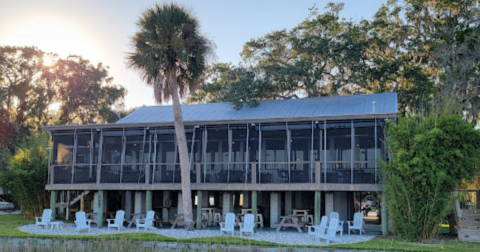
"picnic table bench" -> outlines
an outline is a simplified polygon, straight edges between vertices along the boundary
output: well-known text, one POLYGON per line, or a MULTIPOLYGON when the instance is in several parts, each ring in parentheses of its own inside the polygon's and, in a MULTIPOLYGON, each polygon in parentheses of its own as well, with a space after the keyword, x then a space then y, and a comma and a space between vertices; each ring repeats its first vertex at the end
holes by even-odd
POLYGON ((298 232, 302 232, 302 228, 305 228, 307 222, 300 222, 299 219, 304 216, 300 215, 288 215, 286 216, 281 216, 281 221, 274 224, 278 225, 277 226, 276 232, 280 231, 281 229, 285 229, 289 227, 297 228, 298 232))

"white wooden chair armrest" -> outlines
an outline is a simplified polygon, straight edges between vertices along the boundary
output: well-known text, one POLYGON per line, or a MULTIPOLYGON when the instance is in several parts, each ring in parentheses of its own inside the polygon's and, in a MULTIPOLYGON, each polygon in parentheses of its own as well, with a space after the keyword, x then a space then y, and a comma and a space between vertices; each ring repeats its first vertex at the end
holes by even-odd
POLYGON ((89 227, 90 225, 93 220, 88 220, 87 218, 86 222, 89 227))
POLYGON ((106 219, 109 224, 111 224, 112 221, 115 221, 115 219, 106 219))
POLYGON ((219 224, 223 229, 225 226, 225 222, 220 222, 219 224))

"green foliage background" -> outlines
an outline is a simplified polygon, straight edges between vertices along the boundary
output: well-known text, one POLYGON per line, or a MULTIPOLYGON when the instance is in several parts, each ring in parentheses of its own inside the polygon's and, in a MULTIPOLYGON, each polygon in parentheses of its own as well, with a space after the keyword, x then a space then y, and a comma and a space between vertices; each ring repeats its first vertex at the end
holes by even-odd
POLYGON ((49 139, 47 133, 37 135, 33 134, 15 150, 15 154, 10 156, 5 151, 2 158, 6 158, 7 162, 6 169, 0 172, 0 187, 10 191, 16 204, 20 206, 22 214, 25 218, 32 218, 36 216, 41 216, 44 208, 47 204, 48 200, 45 188, 47 182, 48 170, 48 151, 46 148, 49 144, 49 139))
POLYGON ((399 118, 398 124, 389 123, 386 141, 388 150, 391 154, 391 162, 383 162, 381 166, 384 176, 383 186, 386 194, 392 221, 393 232, 400 237, 412 241, 433 238, 438 235, 441 223, 452 210, 454 197, 452 192, 465 180, 471 180, 476 174, 475 166, 480 163, 480 132, 471 124, 465 123, 460 115, 454 115, 444 112, 439 115, 433 112, 426 115, 417 114, 399 118))

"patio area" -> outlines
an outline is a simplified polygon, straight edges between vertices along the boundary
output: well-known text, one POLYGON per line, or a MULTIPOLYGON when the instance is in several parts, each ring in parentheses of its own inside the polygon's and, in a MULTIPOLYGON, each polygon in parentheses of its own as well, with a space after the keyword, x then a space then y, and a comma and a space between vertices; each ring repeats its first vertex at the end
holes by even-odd
MULTIPOLYGON (((305 232, 300 233, 295 229, 289 229, 278 232, 271 228, 259 228, 253 237, 245 236, 242 238, 275 243, 286 245, 297 245, 301 246, 308 245, 327 245, 325 241, 315 242, 314 236, 310 236, 305 232)), ((135 233, 137 232, 135 227, 125 229, 119 232, 115 229, 108 231, 106 227, 99 229, 93 225, 90 233, 84 231, 79 233, 75 232, 75 224, 67 223, 60 229, 46 229, 42 227, 37 227, 33 224, 26 225, 18 228, 20 231, 31 234, 42 235, 75 236, 73 235, 91 236, 106 235, 122 233, 135 233)), ((164 227, 153 230, 146 231, 142 229, 138 233, 151 233, 173 238, 178 239, 205 238, 212 238, 221 236, 230 237, 232 235, 222 235, 218 226, 192 231, 185 231, 183 227, 178 227, 172 230, 169 225, 164 225, 164 227)), ((357 234, 349 235, 345 232, 343 236, 336 235, 342 242, 330 244, 345 244, 369 241, 379 234, 379 231, 373 230, 366 223, 365 228, 368 235, 359 235, 357 234)), ((237 231, 234 237, 240 237, 237 231)))

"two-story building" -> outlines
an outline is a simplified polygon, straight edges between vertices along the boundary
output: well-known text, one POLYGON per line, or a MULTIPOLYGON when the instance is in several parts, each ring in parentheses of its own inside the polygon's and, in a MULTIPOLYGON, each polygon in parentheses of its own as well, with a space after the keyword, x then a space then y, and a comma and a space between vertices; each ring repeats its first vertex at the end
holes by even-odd
MULTIPOLYGON (((380 171, 376 161, 386 157, 383 140, 385 120, 397 118, 397 93, 377 94, 262 101, 258 107, 235 110, 231 103, 221 103, 182 105, 182 109, 190 160, 192 199, 194 207, 215 208, 223 212, 238 212, 243 208, 256 208, 264 217, 265 226, 275 227, 281 215, 290 214, 293 209, 306 209, 317 215, 338 211, 342 220, 351 220, 354 212, 360 211, 360 194, 366 192, 377 192, 382 190, 379 179, 380 171)), ((90 208, 83 210, 101 213, 125 209, 128 219, 131 214, 153 209, 162 215, 165 221, 182 212, 181 199, 180 168, 171 106, 154 106, 141 108, 114 124, 51 126, 42 128, 52 134, 53 145, 47 190, 52 192, 52 208, 68 201, 65 192, 79 192, 77 196, 92 195, 93 201, 90 208)))

